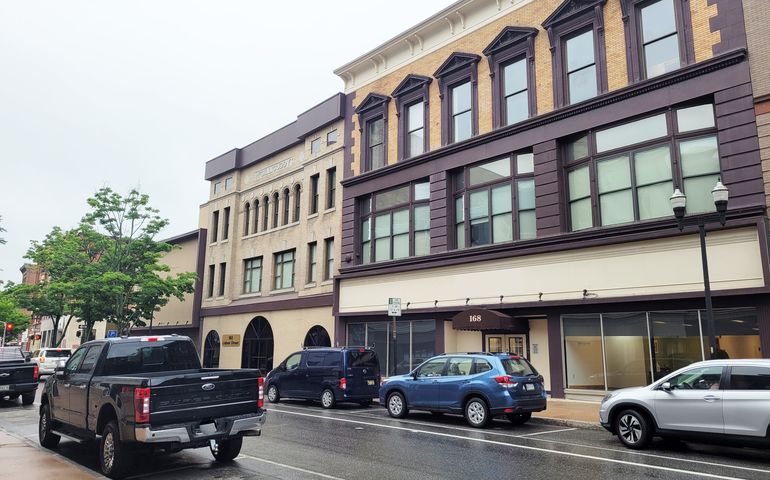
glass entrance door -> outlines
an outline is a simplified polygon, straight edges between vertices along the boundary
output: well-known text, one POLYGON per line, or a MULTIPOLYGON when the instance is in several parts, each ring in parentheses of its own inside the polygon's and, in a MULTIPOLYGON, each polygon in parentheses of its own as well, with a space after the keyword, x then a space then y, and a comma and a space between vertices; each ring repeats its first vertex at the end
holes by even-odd
POLYGON ((493 334, 491 335, 487 335, 487 352, 494 353, 507 352, 513 354, 513 355, 526 356, 527 352, 527 335, 521 334, 493 334))

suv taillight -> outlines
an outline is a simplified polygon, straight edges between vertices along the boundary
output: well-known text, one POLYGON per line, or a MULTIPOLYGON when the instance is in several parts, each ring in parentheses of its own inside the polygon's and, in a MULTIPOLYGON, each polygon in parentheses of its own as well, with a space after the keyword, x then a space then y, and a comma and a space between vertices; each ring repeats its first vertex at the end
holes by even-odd
POLYGON ((134 395, 135 423, 139 424, 142 423, 149 423, 150 419, 150 401, 151 389, 149 388, 134 388, 134 395))
POLYGON ((34 365, 33 374, 33 378, 34 380, 38 380, 39 378, 39 367, 38 365, 34 365))
POLYGON ((264 377, 259 377, 258 380, 258 391, 257 400, 258 406, 259 408, 263 408, 264 404, 264 377))
POLYGON ((498 376, 494 377, 495 380, 501 387, 506 388, 512 388, 517 387, 518 383, 513 381, 513 380, 510 376, 504 375, 506 376, 498 376))
POLYGON ((339 387, 341 390, 345 390, 346 388, 346 378, 340 378, 339 381, 339 387))

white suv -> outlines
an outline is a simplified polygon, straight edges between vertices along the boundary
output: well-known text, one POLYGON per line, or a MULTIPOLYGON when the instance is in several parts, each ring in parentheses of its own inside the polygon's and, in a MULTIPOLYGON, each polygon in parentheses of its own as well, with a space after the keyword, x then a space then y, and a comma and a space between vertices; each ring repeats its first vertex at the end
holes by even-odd
POLYGON ((63 366, 69 358, 71 354, 71 350, 67 348, 60 348, 52 347, 50 348, 44 348, 37 351, 32 354, 32 360, 39 366, 39 375, 50 375, 54 374, 55 368, 61 365, 63 366))
POLYGON ((770 445, 770 360, 766 359, 751 360, 712 360, 695 363, 674 372, 648 386, 623 389, 609 393, 602 401, 600 409, 600 420, 603 427, 617 436, 619 440, 629 448, 638 449, 644 448, 654 436, 673 437, 695 440, 715 440, 728 438, 734 443, 747 444, 770 445))

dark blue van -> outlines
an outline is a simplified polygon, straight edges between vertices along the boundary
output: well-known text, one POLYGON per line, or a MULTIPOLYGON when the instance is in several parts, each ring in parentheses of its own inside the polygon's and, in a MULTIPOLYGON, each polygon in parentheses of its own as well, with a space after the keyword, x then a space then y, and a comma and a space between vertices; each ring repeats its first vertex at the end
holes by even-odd
POLYGON ((311 348, 291 354, 277 367, 268 373, 265 380, 268 401, 275 404, 282 398, 290 398, 319 400, 324 408, 332 408, 336 402, 356 402, 363 406, 370 405, 373 398, 377 397, 380 383, 380 373, 377 355, 372 349, 363 347, 342 347, 338 348, 323 347, 311 348))

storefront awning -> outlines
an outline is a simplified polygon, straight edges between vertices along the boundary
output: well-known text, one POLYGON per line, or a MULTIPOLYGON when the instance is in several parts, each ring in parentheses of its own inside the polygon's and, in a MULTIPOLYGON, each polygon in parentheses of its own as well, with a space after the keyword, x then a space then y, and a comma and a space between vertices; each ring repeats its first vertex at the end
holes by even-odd
POLYGON ((459 313, 452 318, 452 327, 456 330, 471 330, 475 331, 492 330, 503 330, 518 331, 522 330, 526 332, 527 328, 527 324, 526 320, 517 319, 503 313, 494 310, 482 309, 476 308, 463 311, 459 313))

